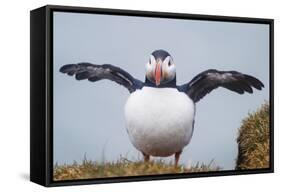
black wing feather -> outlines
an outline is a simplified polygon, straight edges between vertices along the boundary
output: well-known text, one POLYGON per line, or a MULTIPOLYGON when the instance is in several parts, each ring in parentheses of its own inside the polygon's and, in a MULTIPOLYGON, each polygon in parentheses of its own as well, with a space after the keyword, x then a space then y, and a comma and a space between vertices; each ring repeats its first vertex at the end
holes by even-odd
POLYGON ((213 90, 219 87, 223 87, 232 91, 242 94, 246 92, 253 93, 253 87, 259 90, 261 90, 264 86, 262 82, 256 78, 252 76, 248 75, 235 71, 219 71, 214 69, 210 69, 200 73, 196 76, 188 83, 178 87, 179 91, 185 92, 194 102, 197 102, 213 90))
POLYGON ((128 89, 130 93, 134 92, 137 89, 141 89, 144 83, 139 80, 132 77, 129 73, 118 67, 108 64, 99 65, 88 63, 79 63, 77 64, 69 64, 65 65, 60 68, 60 72, 65 73, 71 76, 75 75, 76 80, 83 80, 87 79, 92 82, 98 81, 99 80, 106 79, 111 80, 121 85, 122 85, 128 89))

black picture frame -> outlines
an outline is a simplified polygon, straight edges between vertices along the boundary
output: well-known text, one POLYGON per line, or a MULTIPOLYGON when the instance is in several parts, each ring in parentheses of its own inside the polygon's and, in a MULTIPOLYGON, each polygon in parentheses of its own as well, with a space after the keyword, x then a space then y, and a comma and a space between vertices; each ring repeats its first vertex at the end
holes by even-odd
POLYGON ((189 14, 177 13, 155 12, 128 10, 108 9, 100 8, 78 7, 50 5, 49 5, 30 11, 30 88, 31 86, 30 95, 30 180, 44 186, 52 186, 75 185, 104 183, 137 181, 188 178, 217 176, 238 175, 246 174, 269 173, 274 172, 274 118, 274 91, 273 87, 274 83, 273 71, 274 61, 274 19, 237 17, 189 14), (183 174, 149 175, 150 176, 136 176, 112 178, 93 179, 65 181, 53 181, 52 177, 53 163, 53 129, 52 125, 53 121, 53 41, 53 11, 102 14, 109 15, 117 15, 147 17, 166 18, 199 20, 212 21, 249 23, 260 24, 268 24, 270 27, 269 46, 270 60, 269 59, 270 82, 270 168, 250 170, 242 170, 220 171, 183 174))

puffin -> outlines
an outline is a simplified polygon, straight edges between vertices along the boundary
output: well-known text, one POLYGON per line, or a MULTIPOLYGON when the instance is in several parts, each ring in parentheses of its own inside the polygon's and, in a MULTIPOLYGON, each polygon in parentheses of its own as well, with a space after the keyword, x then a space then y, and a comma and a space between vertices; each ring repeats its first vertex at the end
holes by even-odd
POLYGON ((126 71, 116 66, 109 64, 96 64, 85 62, 64 65, 60 68, 60 72, 71 76, 75 76, 76 80, 86 80, 93 82, 106 79, 118 83, 127 89, 130 93, 125 105, 124 109, 126 128, 129 138, 134 147, 143 154, 144 162, 149 162, 150 156, 161 157, 166 157, 174 155, 174 165, 178 166, 179 159, 184 147, 190 143, 194 129, 196 103, 212 91, 221 87, 240 94, 248 93, 253 94, 253 88, 260 90, 264 87, 263 83, 255 77, 235 71, 222 71, 214 69, 209 69, 198 74, 187 83, 181 85, 177 85, 176 76, 176 67, 172 57, 167 51, 160 49, 152 52, 145 66, 145 82, 134 77, 126 71))

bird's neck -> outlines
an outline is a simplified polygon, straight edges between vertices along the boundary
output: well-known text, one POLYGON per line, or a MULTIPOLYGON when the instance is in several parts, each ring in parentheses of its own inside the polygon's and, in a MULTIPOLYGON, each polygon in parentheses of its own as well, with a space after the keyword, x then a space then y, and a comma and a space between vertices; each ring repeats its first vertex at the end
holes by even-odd
POLYGON ((159 88, 174 88, 178 87, 176 85, 176 75, 175 78, 171 81, 167 83, 158 85, 157 87, 156 84, 152 82, 146 77, 145 82, 145 86, 159 88))

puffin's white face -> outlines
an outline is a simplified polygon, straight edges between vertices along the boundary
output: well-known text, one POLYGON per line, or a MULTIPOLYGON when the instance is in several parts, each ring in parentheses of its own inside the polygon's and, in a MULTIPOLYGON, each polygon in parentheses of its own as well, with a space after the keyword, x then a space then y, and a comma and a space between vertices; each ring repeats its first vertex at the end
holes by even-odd
POLYGON ((147 79, 158 86, 161 84, 165 84, 171 81, 175 78, 176 74, 176 69, 175 65, 171 56, 169 55, 165 58, 164 59, 160 57, 159 58, 155 58, 152 53, 150 56, 149 62, 146 65, 146 75, 147 79))

